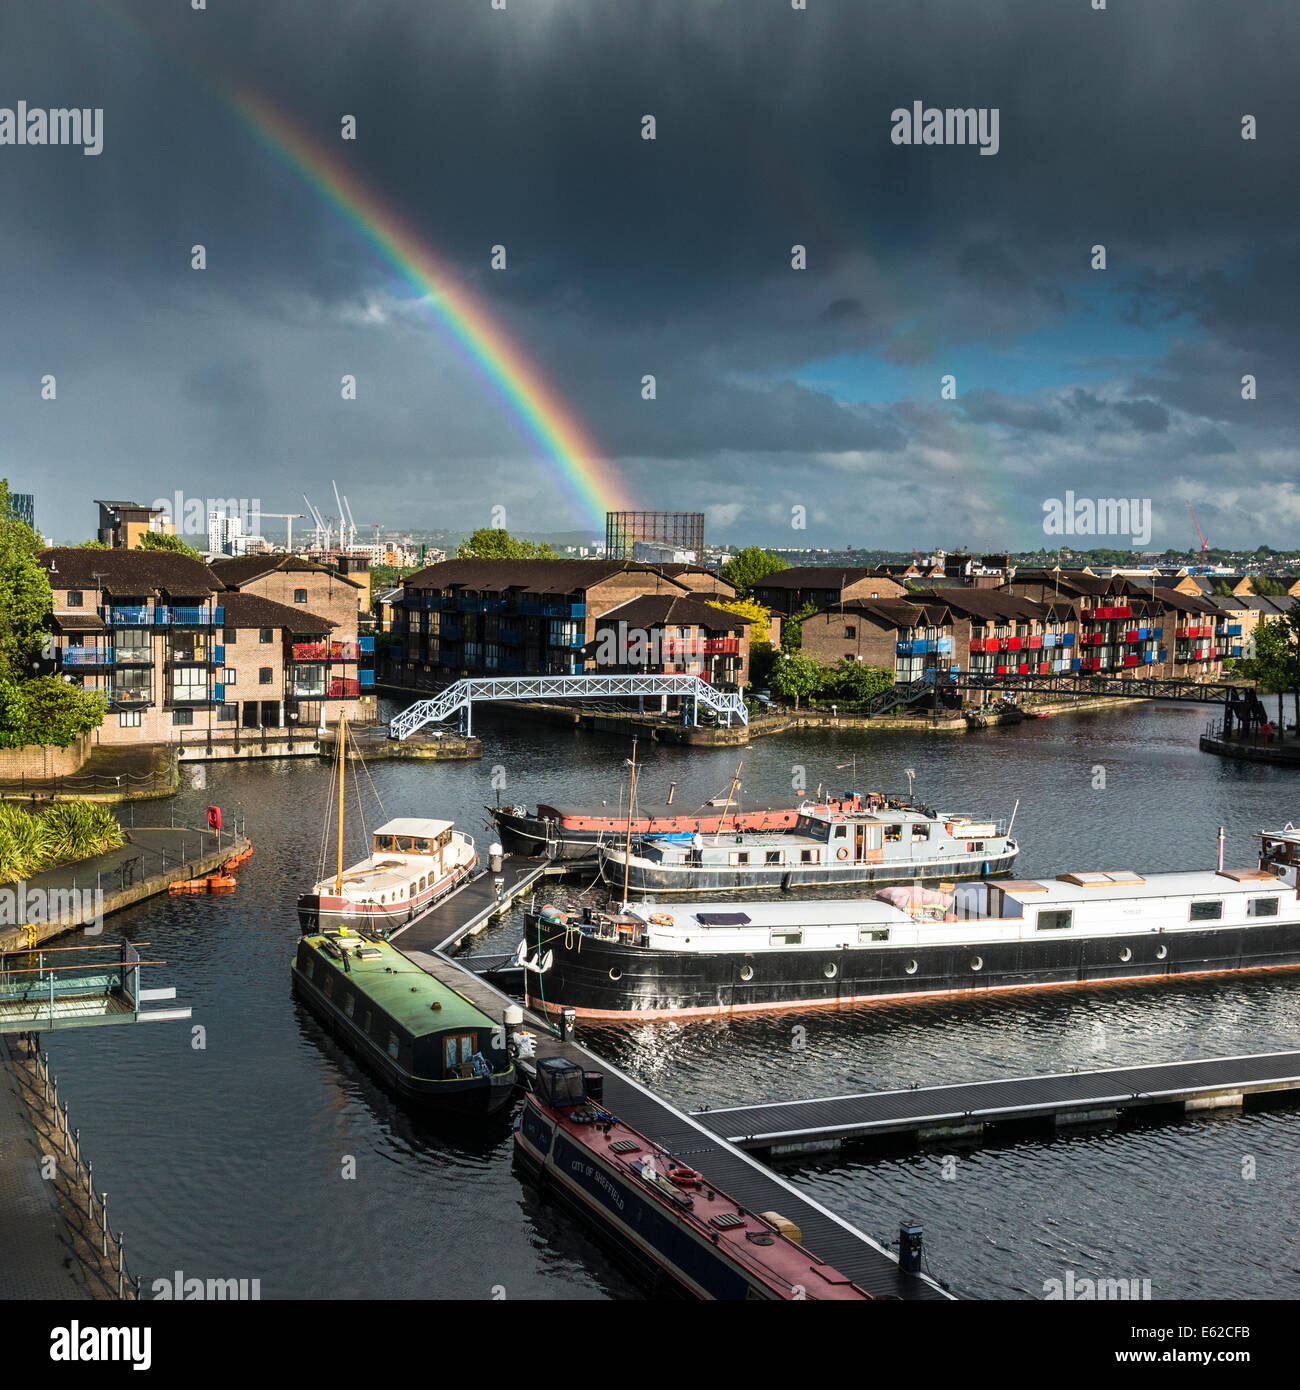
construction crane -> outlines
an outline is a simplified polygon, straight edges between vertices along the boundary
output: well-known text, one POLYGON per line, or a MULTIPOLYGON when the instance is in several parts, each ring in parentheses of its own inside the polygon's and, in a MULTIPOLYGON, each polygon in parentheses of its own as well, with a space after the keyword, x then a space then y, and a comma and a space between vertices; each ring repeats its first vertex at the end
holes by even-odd
POLYGON ((1190 500, 1186 500, 1188 505, 1200 544, 1201 550, 1200 568, 1202 573, 1208 572, 1207 557, 1208 543, 1199 526, 1194 509, 1190 500))
POLYGON ((307 506, 315 527, 315 548, 329 550, 332 532, 332 528, 328 525, 320 512, 304 493, 304 502, 307 506))
POLYGON ((305 519, 306 514, 281 514, 261 512, 260 516, 275 519, 285 519, 287 526, 287 540, 286 549, 292 553, 292 519, 305 519))

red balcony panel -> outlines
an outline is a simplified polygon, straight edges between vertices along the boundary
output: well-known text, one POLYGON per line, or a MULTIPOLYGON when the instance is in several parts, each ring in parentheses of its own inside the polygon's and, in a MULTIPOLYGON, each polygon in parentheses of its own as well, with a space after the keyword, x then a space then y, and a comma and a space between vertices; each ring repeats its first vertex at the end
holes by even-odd
POLYGON ((1040 674, 1045 674, 1050 673, 1052 664, 1050 661, 1041 661, 1038 665, 1038 670, 1040 674))
POLYGON ((1007 673, 1008 669, 1007 665, 1000 665, 995 668, 995 673, 1000 675, 1007 673))
POLYGON ((1039 636, 1032 636, 1027 639, 1028 648, 1032 650, 1042 649, 1042 638, 1040 634, 1039 636))
POLYGON ((340 678, 336 677, 330 679, 327 686, 327 697, 332 699, 357 697, 360 693, 359 681, 355 679, 340 678))
POLYGON ((1140 661, 1139 655, 1134 653, 1124 655, 1124 666, 1129 667, 1138 665, 1140 661))

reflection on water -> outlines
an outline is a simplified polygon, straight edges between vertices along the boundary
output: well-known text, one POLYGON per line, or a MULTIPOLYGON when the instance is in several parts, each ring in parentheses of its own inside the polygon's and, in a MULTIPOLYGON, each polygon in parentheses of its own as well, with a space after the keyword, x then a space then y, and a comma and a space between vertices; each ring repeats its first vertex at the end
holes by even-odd
MULTIPOLYGON (((333 849, 323 835, 330 770, 311 762, 207 767, 207 790, 186 788, 176 800, 177 818, 195 820, 210 801, 245 816, 256 850, 232 896, 156 899, 110 920, 106 934, 144 941, 169 964, 150 983, 175 984, 203 1034, 177 1024, 46 1038, 61 1085, 137 1267, 150 1274, 261 1278, 263 1296, 493 1297, 626 1297, 636 1293, 614 1264, 514 1176, 507 1123, 447 1130, 408 1115, 291 1000, 288 969, 297 933, 293 901, 333 849)), ((891 1237, 903 1216, 923 1221, 933 1269, 975 1297, 1041 1297, 1043 1281, 1073 1267, 1078 1277, 1151 1277, 1155 1297, 1286 1294, 1295 1280, 1277 1253, 1297 1249, 1296 1217, 1285 1190, 1300 1158, 1300 1111, 1284 1110, 963 1150, 946 1179, 940 1155, 847 1152, 787 1169, 794 1180, 875 1235, 891 1237), (1242 1156, 1254 1155, 1256 1177, 1242 1178, 1242 1156)), ((1071 716, 972 736, 809 732, 718 751, 641 745, 644 796, 697 804, 726 790, 741 757, 745 788, 768 795, 847 777, 834 768, 858 753, 858 786, 900 791, 915 768, 917 796, 941 810, 1008 816, 1018 798, 1019 873, 1036 876, 1074 868, 1157 870, 1213 864, 1218 825, 1227 827, 1228 863, 1252 863, 1257 832, 1300 812, 1285 772, 1224 764, 1196 751, 1202 709, 1163 707, 1071 716)), ((1060 1070, 1297 1047, 1298 974, 1003 994, 586 1030, 597 1050, 685 1108, 1060 1070)), ((386 814, 450 815, 485 848, 494 769, 509 801, 618 799, 626 747, 614 739, 476 716, 486 747, 481 764, 376 763, 368 769, 386 814)), ((472 950, 513 949, 523 929, 518 908, 477 938, 472 950)), ((349 859, 362 855, 361 819, 350 811, 349 859)), ((165 804, 135 808, 141 824, 168 812, 165 804)), ((369 797, 365 823, 373 828, 381 810, 369 797)))

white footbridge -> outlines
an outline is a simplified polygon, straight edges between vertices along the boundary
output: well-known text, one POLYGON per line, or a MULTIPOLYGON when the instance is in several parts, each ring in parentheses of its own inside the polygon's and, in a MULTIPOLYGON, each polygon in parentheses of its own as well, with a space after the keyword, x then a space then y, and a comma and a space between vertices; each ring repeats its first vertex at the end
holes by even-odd
POLYGON ((441 722, 464 710, 466 734, 472 733, 472 709, 474 702, 499 701, 612 700, 632 697, 659 696, 663 702, 670 697, 688 701, 689 723, 698 726, 700 706, 713 710, 729 727, 734 719, 747 726, 748 712, 741 694, 720 692, 697 676, 683 675, 583 675, 461 679, 430 698, 417 701, 390 721, 389 736, 401 741, 429 724, 441 722))

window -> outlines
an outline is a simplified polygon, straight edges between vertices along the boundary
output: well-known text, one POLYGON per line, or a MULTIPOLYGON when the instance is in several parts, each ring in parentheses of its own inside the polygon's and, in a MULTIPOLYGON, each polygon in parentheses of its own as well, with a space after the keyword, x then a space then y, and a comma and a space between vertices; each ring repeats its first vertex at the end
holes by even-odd
POLYGON ((270 644, 273 640, 273 635, 274 629, 265 627, 259 629, 259 643, 264 644, 270 644))
POLYGON ((1039 909, 1037 917, 1037 927, 1041 930, 1049 930, 1068 929, 1072 927, 1072 909, 1039 909))
POLYGON ((236 684, 237 677, 235 668, 223 668, 222 681, 224 685, 231 686, 236 684))
POLYGON ((884 839, 886 843, 895 842, 901 842, 902 838, 902 826, 897 824, 892 825, 886 825, 884 833, 884 839))
POLYGON ((1271 916, 1277 916, 1279 909, 1279 899, 1275 897, 1265 897, 1248 899, 1247 915, 1256 917, 1271 916))
POLYGON ((860 928, 858 934, 858 941, 860 945, 888 941, 891 933, 888 928, 880 929, 860 928))
POLYGON ((218 722, 237 722, 238 709, 237 705, 233 703, 225 703, 218 706, 217 711, 217 718, 218 722))
POLYGON ((67 606, 70 608, 79 608, 83 606, 83 592, 76 590, 69 590, 67 593, 67 606))
POLYGON ((345 1013, 347 1017, 352 1018, 355 1010, 356 996, 350 993, 349 994, 345 1004, 345 1013))
POLYGON ((124 711, 119 713, 119 726, 123 728, 140 727, 142 722, 141 711, 124 711))
POLYGON ((1223 905, 1222 900, 1203 900, 1190 903, 1189 916, 1189 921, 1206 921, 1221 920, 1223 913, 1223 905))
POLYGON ((237 630, 235 628, 225 627, 223 634, 223 640, 226 645, 236 645, 237 630))
POLYGON ((471 1058, 477 1050, 476 1033, 465 1033, 446 1036, 443 1040, 444 1048, 444 1072, 452 1072, 458 1069, 461 1065, 468 1064, 471 1058))
POLYGON ((729 855, 729 862, 733 865, 748 865, 750 857, 748 852, 734 852, 729 855))
POLYGON ((913 841, 924 841, 929 839, 930 835, 930 827, 928 823, 914 823, 911 828, 911 837, 913 841))
POLYGON ((398 1057, 400 1045, 398 1035, 390 1031, 388 1040, 387 1049, 390 1056, 394 1058, 398 1057))
POLYGON ((367 1010, 365 1014, 362 1027, 365 1033, 370 1034, 372 1025, 373 1015, 372 1010, 367 1010))
POLYGON ((775 946, 797 946, 802 944, 803 936, 802 928, 773 929, 770 933, 770 943, 775 946))
POLYGON ((294 602, 300 604, 305 604, 307 601, 307 590, 303 588, 294 589, 294 602))
POLYGON ((784 859, 781 850, 770 850, 765 852, 765 864, 770 865, 780 865, 784 859))
POLYGON ((845 627, 844 634, 846 638, 856 638, 856 625, 846 625, 845 627))
POLYGON ((815 863, 819 861, 819 851, 811 849, 802 849, 800 858, 802 863, 815 863))
POLYGON ((272 683, 272 667, 261 667, 259 670, 259 685, 267 685, 272 683))
POLYGON ((174 709, 172 712, 172 722, 173 726, 193 725, 193 710, 189 709, 174 709))
POLYGON ((178 666, 171 671, 170 692, 172 701, 202 701, 208 699, 208 679, 206 670, 197 666, 178 666))

